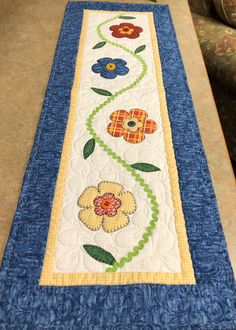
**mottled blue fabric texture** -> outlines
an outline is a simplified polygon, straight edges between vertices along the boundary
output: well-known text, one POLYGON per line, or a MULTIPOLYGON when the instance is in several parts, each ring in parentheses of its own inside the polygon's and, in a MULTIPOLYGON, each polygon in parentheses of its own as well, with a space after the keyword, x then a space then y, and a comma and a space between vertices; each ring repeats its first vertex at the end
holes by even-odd
POLYGON ((147 329, 207 329, 211 330, 222 329, 236 329, 236 288, 218 212, 217 205, 193 107, 192 101, 168 7, 164 5, 149 5, 106 3, 73 2, 68 4, 56 52, 53 66, 37 131, 34 144, 26 172, 18 205, 0 274, 0 329, 114 329, 118 330, 147 329), (158 39, 170 121, 172 130, 175 154, 178 168, 182 202, 197 285, 156 285, 144 284, 116 286, 39 287, 38 284, 45 251, 52 202, 68 115, 73 78, 83 16, 83 9, 138 11, 153 11, 158 39))

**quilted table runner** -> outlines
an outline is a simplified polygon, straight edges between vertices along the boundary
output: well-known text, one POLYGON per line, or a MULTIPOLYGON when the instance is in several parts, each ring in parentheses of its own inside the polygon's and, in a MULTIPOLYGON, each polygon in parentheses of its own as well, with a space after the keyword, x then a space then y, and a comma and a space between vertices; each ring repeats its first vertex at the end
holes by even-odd
POLYGON ((71 2, 67 6, 44 104, 33 148, 25 176, 17 209, 0 274, 0 329, 236 329, 236 301, 235 282, 219 217, 216 201, 181 58, 169 10, 167 5, 142 5, 105 3, 71 2))

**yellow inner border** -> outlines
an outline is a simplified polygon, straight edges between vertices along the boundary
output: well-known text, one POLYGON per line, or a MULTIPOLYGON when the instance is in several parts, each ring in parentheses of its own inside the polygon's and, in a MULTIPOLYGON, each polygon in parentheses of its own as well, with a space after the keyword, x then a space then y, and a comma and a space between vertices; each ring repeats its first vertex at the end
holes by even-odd
MULTIPOLYGON (((74 82, 72 90, 69 116, 67 125, 58 175, 52 208, 50 223, 45 256, 39 285, 62 286, 85 285, 110 285, 140 283, 177 284, 196 284, 188 244, 184 218, 179 188, 178 175, 174 153, 171 129, 167 109, 165 92, 163 83, 161 65, 153 16, 154 15, 150 12, 144 14, 148 15, 155 65, 159 97, 166 152, 171 188, 172 201, 174 207, 175 223, 181 262, 181 273, 162 273, 140 272, 92 273, 62 273, 54 272, 54 261, 56 250, 57 237, 59 229, 63 198, 71 150, 71 142, 73 137, 74 127, 76 120, 76 114, 77 94, 80 87, 81 75, 81 69, 83 61, 85 44, 87 33, 88 21, 90 12, 97 12, 101 13, 103 11, 95 11, 85 10, 83 20, 79 48, 76 65, 74 82)), ((134 13, 137 15, 144 13, 134 13)))

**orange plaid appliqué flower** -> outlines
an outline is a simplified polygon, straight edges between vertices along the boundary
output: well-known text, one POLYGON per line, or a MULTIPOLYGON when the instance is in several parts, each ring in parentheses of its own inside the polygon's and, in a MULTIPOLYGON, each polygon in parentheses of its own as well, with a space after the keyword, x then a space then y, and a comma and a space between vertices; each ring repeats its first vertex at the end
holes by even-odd
POLYGON ((145 138, 145 134, 151 134, 155 132, 157 127, 156 122, 150 119, 147 119, 148 115, 146 112, 140 109, 133 109, 128 112, 125 110, 118 110, 114 112, 110 115, 110 119, 112 122, 108 125, 107 129, 109 134, 115 137, 119 137, 123 136, 126 141, 134 144, 142 142, 145 138))

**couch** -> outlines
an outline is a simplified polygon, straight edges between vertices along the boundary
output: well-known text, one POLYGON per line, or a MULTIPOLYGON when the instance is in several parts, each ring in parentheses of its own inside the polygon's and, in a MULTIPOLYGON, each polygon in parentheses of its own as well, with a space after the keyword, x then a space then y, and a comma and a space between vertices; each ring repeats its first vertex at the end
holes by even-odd
POLYGON ((209 76, 218 111, 225 137, 230 156, 234 166, 236 163, 236 0, 188 0, 192 14, 193 20, 198 37, 209 76))

